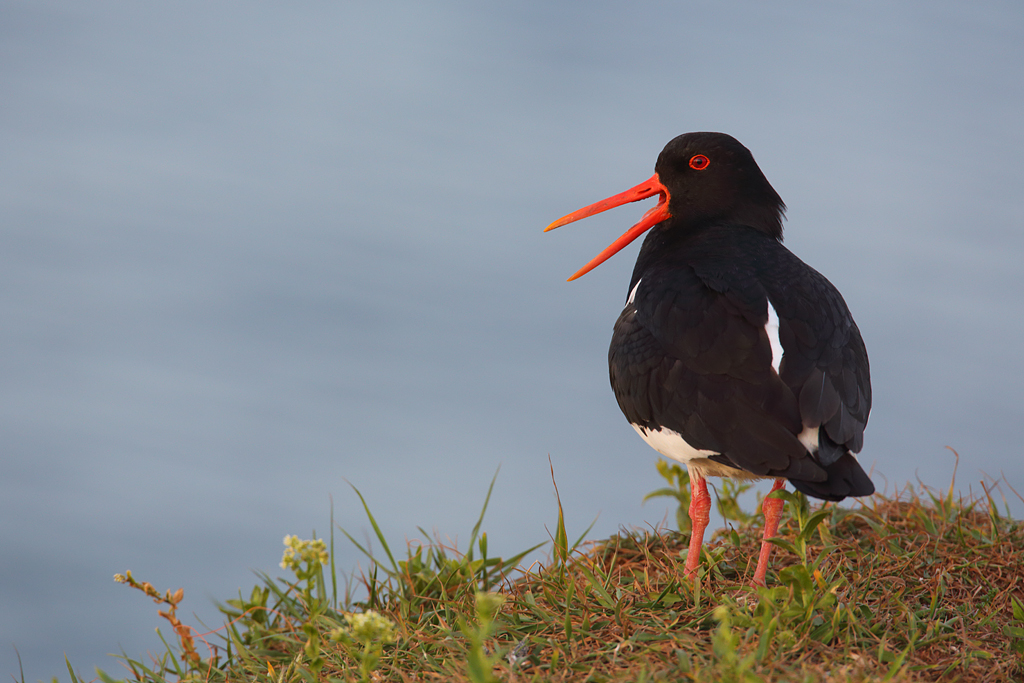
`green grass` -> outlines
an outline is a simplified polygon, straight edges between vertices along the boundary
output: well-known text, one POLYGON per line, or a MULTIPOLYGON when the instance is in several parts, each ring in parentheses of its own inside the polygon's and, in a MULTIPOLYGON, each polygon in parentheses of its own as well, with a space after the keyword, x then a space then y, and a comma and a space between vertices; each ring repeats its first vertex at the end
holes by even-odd
MULTIPOLYGON (((356 578, 357 589, 339 597, 333 557, 334 533, 327 544, 292 538, 283 565, 295 575, 291 580, 263 576, 260 585, 221 606, 227 622, 216 632, 200 634, 174 616, 183 594, 159 591, 134 579, 125 580, 162 604, 173 631, 164 654, 146 659, 123 656, 127 681, 192 681, 574 681, 1005 681, 1024 680, 1024 525, 1000 513, 991 495, 969 500, 921 487, 890 498, 878 494, 861 505, 812 507, 802 495, 789 494, 766 589, 748 586, 760 541, 760 516, 743 511, 736 499, 743 486, 723 484, 718 508, 732 524, 706 544, 699 585, 683 579, 687 534, 665 530, 625 532, 597 543, 569 543, 559 502, 550 564, 518 568, 528 550, 507 559, 489 556, 481 515, 464 552, 435 542, 407 546, 400 557, 381 532, 365 500, 366 515, 385 554, 373 557, 347 533, 341 532, 368 556, 368 569, 356 578)), ((679 467, 662 464, 659 468, 669 486, 656 492, 688 504, 687 477, 679 467)))

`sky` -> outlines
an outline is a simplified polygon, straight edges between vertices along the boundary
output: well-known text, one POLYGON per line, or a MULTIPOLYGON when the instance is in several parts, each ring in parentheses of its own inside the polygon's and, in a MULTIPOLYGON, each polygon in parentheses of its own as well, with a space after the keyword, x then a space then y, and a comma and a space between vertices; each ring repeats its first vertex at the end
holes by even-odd
MULTIPOLYGON (((185 588, 185 623, 220 625, 214 604, 250 591, 259 570, 278 576, 284 535, 329 534, 330 516, 359 539, 372 533, 352 486, 359 489, 394 547, 426 531, 467 540, 493 476, 498 475, 484 525, 493 553, 511 555, 546 539, 557 518, 549 457, 573 537, 594 523, 589 539, 672 520, 674 509, 642 497, 659 486, 656 457, 621 417, 607 382, 607 344, 626 291, 639 241, 579 281, 564 280, 640 217, 647 205, 630 205, 544 235, 552 219, 649 178, 662 145, 684 131, 729 132, 746 145, 787 205, 786 245, 840 288, 858 322, 871 358, 874 404, 861 458, 879 488, 893 494, 910 484, 948 487, 959 452, 956 486, 965 496, 1000 478, 1012 513, 1024 516, 1024 467, 1015 436, 1021 422, 1024 254, 1024 80, 1024 12, 1016 2, 848 3, 469 3, 0 1, 0 545, 0 672, 31 680, 67 679, 64 655, 84 678, 122 671, 108 653, 160 652, 156 607, 111 577, 128 569, 161 590, 185 588)), ((338 544, 338 567, 356 569, 358 552, 338 544)))

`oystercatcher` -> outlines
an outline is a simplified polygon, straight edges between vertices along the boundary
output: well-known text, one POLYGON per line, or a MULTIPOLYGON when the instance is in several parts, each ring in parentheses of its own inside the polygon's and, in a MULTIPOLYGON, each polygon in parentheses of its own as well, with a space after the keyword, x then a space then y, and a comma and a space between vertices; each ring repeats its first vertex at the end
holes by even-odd
MULTIPOLYGON (((626 203, 658 195, 660 201, 635 225, 569 279, 581 277, 648 229, 631 278, 624 308, 615 324, 609 352, 610 380, 620 408, 639 435, 660 454, 686 464, 690 474, 692 495, 689 513, 694 525, 684 571, 694 577, 711 504, 706 476, 775 480, 772 492, 783 487, 786 480, 806 495, 830 501, 873 494, 875 486, 852 454, 860 452, 871 401, 868 357, 861 335, 839 291, 824 277, 782 246, 783 203, 745 146, 729 135, 699 131, 676 137, 660 152, 652 178, 624 192, 574 212, 548 225, 546 231, 626 203)), ((767 539, 776 536, 784 500, 771 496, 764 498, 765 529, 753 583, 764 585, 771 545, 767 539)))

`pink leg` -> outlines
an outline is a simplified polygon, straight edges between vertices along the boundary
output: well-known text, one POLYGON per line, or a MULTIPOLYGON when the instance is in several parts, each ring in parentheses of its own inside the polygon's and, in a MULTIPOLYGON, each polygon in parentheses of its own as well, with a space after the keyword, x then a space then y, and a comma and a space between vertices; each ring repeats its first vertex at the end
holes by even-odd
MULTIPOLYGON (((768 539, 776 536, 784 503, 782 499, 766 497, 762 506, 765 518, 764 535, 757 565, 752 583, 756 586, 764 586, 772 544, 768 542, 768 539)), ((784 488, 785 479, 776 479, 771 490, 773 492, 784 488)))
POLYGON ((688 578, 696 576, 696 569, 699 562, 701 549, 705 530, 709 522, 709 515, 711 500, 704 477, 696 468, 689 468, 691 483, 691 502, 689 508, 689 514, 692 524, 691 536, 685 566, 685 574, 688 578))

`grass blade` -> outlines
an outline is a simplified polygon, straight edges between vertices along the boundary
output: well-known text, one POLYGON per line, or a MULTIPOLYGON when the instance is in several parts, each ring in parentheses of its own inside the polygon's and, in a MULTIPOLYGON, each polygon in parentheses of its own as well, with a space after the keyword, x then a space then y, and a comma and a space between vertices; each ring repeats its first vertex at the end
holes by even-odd
MULTIPOLYGON (((360 491, 356 487, 350 483, 349 485, 358 496, 364 508, 365 513, 371 524, 378 539, 385 551, 388 557, 395 576, 400 573, 398 565, 383 534, 360 491)), ((363 553, 372 558, 371 554, 356 544, 363 553)), ((346 536, 355 543, 354 539, 346 532, 342 529, 346 536)))

